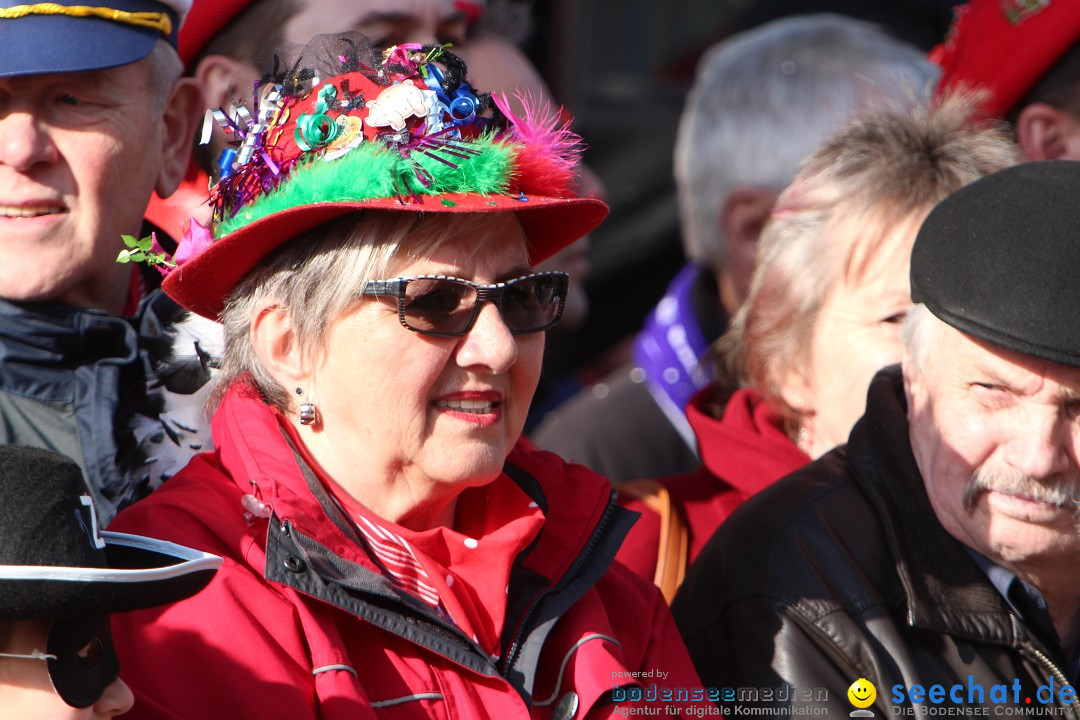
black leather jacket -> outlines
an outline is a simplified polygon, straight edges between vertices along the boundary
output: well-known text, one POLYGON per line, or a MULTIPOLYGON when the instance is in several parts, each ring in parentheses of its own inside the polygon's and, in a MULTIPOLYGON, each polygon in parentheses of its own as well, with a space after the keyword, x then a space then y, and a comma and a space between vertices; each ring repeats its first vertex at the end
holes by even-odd
POLYGON ((909 446, 904 393, 898 366, 881 371, 871 384, 866 415, 855 427, 848 443, 747 501, 719 530, 692 568, 672 608, 704 684, 731 691, 722 694, 729 715, 745 713, 737 707, 767 707, 781 715, 813 713, 820 706, 828 716, 848 715, 853 709, 846 692, 853 682, 864 677, 876 686, 877 698, 870 710, 881 719, 960 706, 983 706, 987 717, 1020 714, 1077 718, 1078 705, 1068 696, 1061 702, 1067 662, 1030 632, 959 542, 937 522, 909 446), (1053 685, 1053 707, 1043 707, 1039 700, 1047 697, 1046 685, 1053 685), (912 685, 923 685, 922 703, 912 703, 912 685), (939 704, 929 700, 933 685, 942 685, 939 704))

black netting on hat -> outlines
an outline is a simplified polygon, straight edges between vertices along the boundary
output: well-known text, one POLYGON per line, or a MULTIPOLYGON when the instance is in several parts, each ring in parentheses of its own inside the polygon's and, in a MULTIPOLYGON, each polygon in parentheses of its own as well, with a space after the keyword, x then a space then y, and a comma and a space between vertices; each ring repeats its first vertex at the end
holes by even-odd
MULTIPOLYGON (((284 95, 291 96, 305 95, 320 80, 359 71, 378 85, 390 85, 392 73, 405 73, 408 69, 395 61, 390 49, 385 52, 373 46, 367 37, 359 33, 350 32, 315 35, 306 45, 287 48, 275 58, 275 68, 265 76, 263 82, 281 84, 284 95)), ((467 64, 446 46, 427 44, 416 50, 440 65, 443 71, 442 88, 452 95, 467 79, 467 64)), ((497 120, 500 127, 505 126, 505 120, 492 101, 489 93, 478 93, 479 110, 497 120)))

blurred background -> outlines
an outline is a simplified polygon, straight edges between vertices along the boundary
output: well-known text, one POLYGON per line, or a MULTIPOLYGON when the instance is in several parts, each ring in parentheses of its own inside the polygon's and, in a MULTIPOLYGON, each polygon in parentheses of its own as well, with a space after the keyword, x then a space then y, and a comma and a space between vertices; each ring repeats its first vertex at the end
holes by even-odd
POLYGON ((678 119, 699 57, 710 45, 730 35, 787 14, 830 11, 876 22, 895 36, 928 50, 942 39, 951 20, 954 2, 947 0, 575 0, 537 0, 529 4, 534 28, 522 45, 557 97, 575 117, 575 128, 587 142, 585 161, 601 179, 612 214, 592 236, 589 256, 593 267, 586 284, 591 309, 583 328, 550 339, 545 373, 562 373, 578 367, 581 381, 589 382, 626 357, 627 343, 683 263, 672 172, 672 156, 678 119))

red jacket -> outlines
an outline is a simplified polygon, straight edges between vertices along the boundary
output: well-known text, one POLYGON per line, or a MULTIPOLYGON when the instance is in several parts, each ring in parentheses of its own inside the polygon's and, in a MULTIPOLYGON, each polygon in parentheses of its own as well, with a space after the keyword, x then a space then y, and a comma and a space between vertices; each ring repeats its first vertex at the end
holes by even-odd
MULTIPOLYGON (((657 479, 668 489, 673 504, 687 525, 690 563, 696 558, 717 528, 742 502, 782 477, 810 462, 810 458, 798 448, 784 432, 780 419, 755 390, 742 389, 735 392, 726 404, 722 417, 718 420, 708 412, 715 389, 710 386, 696 394, 687 407, 687 416, 697 438, 699 451, 704 467, 694 473, 657 479)), ((659 516, 643 507, 639 500, 626 498, 620 503, 625 507, 642 513, 643 517, 632 530, 617 557, 645 578, 653 578, 659 532, 659 516)))
MULTIPOLYGON (((233 389, 212 419, 215 452, 202 454, 157 492, 119 515, 113 529, 149 534, 218 553, 226 559, 210 586, 193 598, 163 608, 114 616, 114 633, 125 679, 137 694, 132 718, 185 718, 203 720, 266 718, 354 720, 377 717, 492 718, 571 717, 563 712, 578 703, 582 709, 572 717, 608 717, 627 705, 612 705, 612 696, 665 698, 684 687, 689 698, 709 695, 700 685, 664 602, 654 588, 611 560, 633 517, 615 505, 608 481, 547 453, 516 449, 493 485, 463 492, 458 501, 484 517, 469 517, 470 531, 480 545, 515 522, 505 498, 524 493, 522 516, 529 497, 545 512, 541 523, 524 523, 536 537, 511 539, 505 548, 529 547, 473 577, 475 588, 453 583, 463 597, 490 597, 491 586, 505 587, 505 608, 493 608, 498 649, 493 655, 423 603, 396 590, 365 551, 348 519, 288 439, 292 434, 280 416, 244 391, 233 389), (245 513, 242 498, 255 491, 274 511, 266 520, 245 513)), ((454 573, 455 544, 439 560, 454 573)), ((454 529, 439 529, 440 537, 455 537, 454 529)), ((681 711, 703 703, 676 702, 681 711)))

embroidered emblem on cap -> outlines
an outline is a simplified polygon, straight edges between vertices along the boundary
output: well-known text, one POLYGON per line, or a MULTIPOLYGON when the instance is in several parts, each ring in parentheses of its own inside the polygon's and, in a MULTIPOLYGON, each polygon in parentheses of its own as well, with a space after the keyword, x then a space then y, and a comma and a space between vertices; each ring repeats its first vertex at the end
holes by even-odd
POLYGON ((62 15, 83 18, 97 18, 119 23, 159 30, 166 37, 172 33, 172 20, 165 12, 129 12, 106 7, 96 7, 79 5, 73 6, 65 6, 54 3, 38 3, 29 5, 19 5, 0 9, 0 19, 18 19, 33 15, 62 15))
POLYGON ((1013 25, 1017 25, 1046 9, 1050 5, 1050 0, 1001 0, 1001 8, 1007 20, 1013 25))

